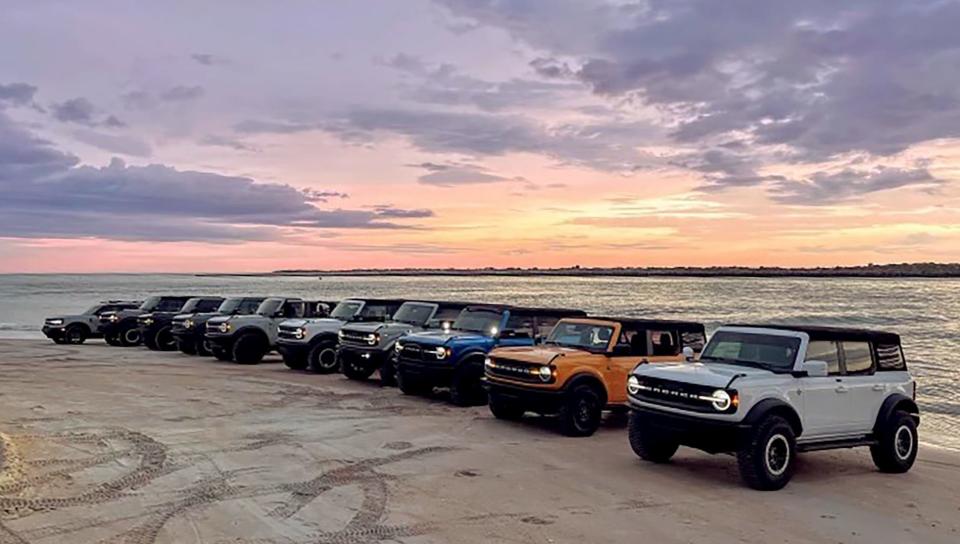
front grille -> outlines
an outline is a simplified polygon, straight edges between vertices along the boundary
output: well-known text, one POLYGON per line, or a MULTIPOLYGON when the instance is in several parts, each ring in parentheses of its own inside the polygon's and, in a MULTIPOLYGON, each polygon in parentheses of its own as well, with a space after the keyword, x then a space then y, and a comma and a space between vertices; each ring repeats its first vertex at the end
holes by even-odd
POLYGON ((347 344, 361 346, 370 347, 367 337, 370 333, 361 332, 342 329, 341 331, 340 340, 341 344, 347 344))
POLYGON ((486 366, 486 373, 490 376, 528 383, 537 383, 541 384, 545 383, 540 378, 538 372, 542 365, 504 359, 498 357, 491 360, 491 364, 486 366))
POLYGON ((221 324, 220 322, 209 322, 209 320, 206 324, 206 332, 209 333, 219 334, 221 332, 219 328, 221 324))
POLYGON ((440 358, 433 352, 440 346, 424 346, 417 344, 403 341, 401 350, 398 355, 398 362, 426 363, 430 363, 434 364, 441 363, 445 360, 440 358))
POLYGON ((652 403, 703 412, 716 412, 709 400, 705 400, 700 397, 710 397, 717 388, 648 377, 639 377, 641 389, 633 396, 637 399, 652 403))
POLYGON ((279 338, 291 340, 302 340, 303 338, 297 336, 296 331, 301 328, 298 326, 288 326, 280 325, 278 328, 278 334, 279 338))

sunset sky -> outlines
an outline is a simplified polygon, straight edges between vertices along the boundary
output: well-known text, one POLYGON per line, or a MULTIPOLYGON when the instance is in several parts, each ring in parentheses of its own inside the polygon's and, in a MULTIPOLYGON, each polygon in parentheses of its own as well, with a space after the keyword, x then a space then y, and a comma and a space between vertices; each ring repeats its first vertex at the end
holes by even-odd
POLYGON ((828 265, 960 260, 960 3, 942 0, 880 1, 608 0, 422 0, 154 2, 0 0, 0 272, 197 271, 265 271, 279 268, 738 265, 828 265))

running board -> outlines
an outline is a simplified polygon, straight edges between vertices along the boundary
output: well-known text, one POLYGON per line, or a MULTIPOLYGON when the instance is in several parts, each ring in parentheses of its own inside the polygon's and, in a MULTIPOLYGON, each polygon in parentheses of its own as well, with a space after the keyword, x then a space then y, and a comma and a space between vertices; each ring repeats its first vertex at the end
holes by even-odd
POLYGON ((877 444, 877 440, 871 436, 863 436, 861 437, 829 440, 801 443, 796 444, 798 452, 806 452, 836 449, 850 448, 866 446, 872 446, 877 444))

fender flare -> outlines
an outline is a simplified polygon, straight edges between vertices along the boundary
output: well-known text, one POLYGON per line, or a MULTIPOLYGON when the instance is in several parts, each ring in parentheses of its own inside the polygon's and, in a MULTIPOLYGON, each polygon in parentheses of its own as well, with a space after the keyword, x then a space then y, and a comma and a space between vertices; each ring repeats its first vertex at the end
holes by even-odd
POLYGON ((74 321, 64 325, 64 329, 69 329, 73 327, 78 327, 84 330, 88 336, 94 333, 93 329, 85 322, 81 321, 74 321))
POLYGON ((915 401, 911 398, 899 393, 894 393, 885 399, 878 413, 874 428, 874 433, 879 432, 881 427, 893 414, 896 410, 902 410, 912 415, 916 423, 919 425, 919 409, 915 401))
POLYGON ((308 344, 311 349, 321 342, 328 341, 333 341, 335 345, 339 345, 339 339, 336 333, 330 332, 323 332, 313 336, 308 343, 308 344))
POLYGON ((568 378, 561 389, 565 394, 580 385, 590 385, 596 389, 601 393, 601 401, 605 406, 609 397, 605 383, 595 375, 588 372, 581 371, 568 378))
POLYGON ((236 330, 231 336, 230 344, 235 344, 240 338, 249 335, 256 335, 266 342, 269 347, 270 341, 268 334, 258 327, 252 326, 246 326, 236 330))
POLYGON ((487 352, 475 348, 467 351, 459 355, 453 365, 455 369, 460 369, 467 365, 469 360, 473 358, 481 358, 481 372, 483 369, 483 361, 487 356, 487 352))
POLYGON ((802 434, 803 430, 802 422, 799 415, 791 405, 781 399, 773 398, 766 398, 755 404, 746 415, 742 421, 743 424, 751 426, 756 425, 766 417, 770 415, 779 415, 787 419, 793 428, 794 432, 798 437, 802 434))

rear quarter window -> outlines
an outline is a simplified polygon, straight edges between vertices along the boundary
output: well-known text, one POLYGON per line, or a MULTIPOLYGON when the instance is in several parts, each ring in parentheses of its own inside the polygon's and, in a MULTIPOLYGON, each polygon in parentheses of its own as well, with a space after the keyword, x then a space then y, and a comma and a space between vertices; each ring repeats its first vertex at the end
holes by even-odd
POLYGON ((879 344, 876 346, 877 358, 877 367, 878 371, 906 371, 907 369, 905 360, 901 346, 898 344, 879 344))
POLYGON ((837 375, 841 373, 838 345, 836 341, 817 340, 809 342, 806 355, 806 360, 811 361, 811 360, 824 361, 828 364, 828 373, 831 375, 837 375))

